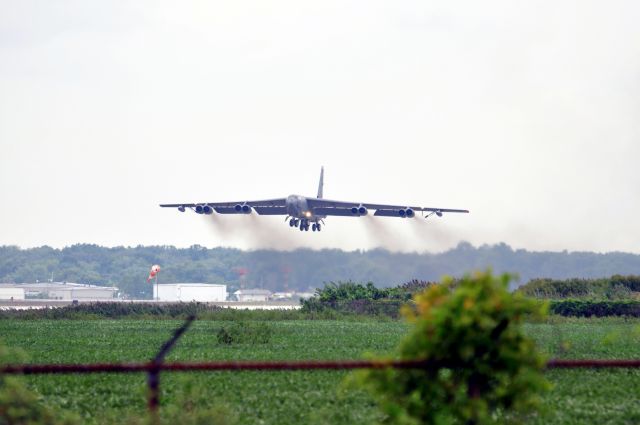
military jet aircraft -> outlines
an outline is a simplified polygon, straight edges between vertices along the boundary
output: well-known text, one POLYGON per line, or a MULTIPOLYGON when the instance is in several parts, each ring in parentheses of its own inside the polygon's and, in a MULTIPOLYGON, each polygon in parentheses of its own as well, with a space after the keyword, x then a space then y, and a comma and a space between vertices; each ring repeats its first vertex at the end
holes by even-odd
POLYGON ((161 204, 160 207, 177 208, 181 213, 190 208, 198 214, 250 214, 253 210, 259 215, 280 215, 284 216, 290 227, 298 228, 302 231, 321 231, 324 220, 327 216, 359 217, 366 216, 374 209, 373 216, 405 218, 411 219, 415 217, 417 212, 421 212, 423 217, 427 218, 434 214, 439 217, 446 213, 468 213, 468 210, 402 205, 392 205, 329 200, 323 198, 323 189, 324 169, 321 168, 317 197, 309 197, 298 195, 291 195, 285 198, 279 198, 263 200, 247 201, 192 203, 170 204, 161 204))

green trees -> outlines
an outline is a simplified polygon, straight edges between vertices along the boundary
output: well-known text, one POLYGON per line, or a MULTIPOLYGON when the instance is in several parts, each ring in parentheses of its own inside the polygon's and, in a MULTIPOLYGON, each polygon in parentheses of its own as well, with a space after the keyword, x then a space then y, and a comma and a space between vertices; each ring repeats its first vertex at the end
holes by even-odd
MULTIPOLYGON (((238 269, 246 269, 242 284, 246 287, 258 287, 275 291, 288 290, 307 291, 333 281, 374 282, 379 289, 416 279, 434 282, 444 275, 460 276, 464 271, 491 267, 498 272, 518 272, 522 281, 543 276, 558 279, 577 277, 586 278, 635 273, 640 269, 640 255, 617 253, 606 254, 553 252, 530 252, 512 249, 504 244, 474 247, 467 243, 460 243, 456 248, 438 254, 394 253, 379 249, 348 252, 332 249, 316 251, 306 249, 284 252, 267 250, 247 251, 224 248, 207 248, 197 245, 180 249, 170 246, 103 247, 87 244, 80 244, 60 249, 46 247, 23 249, 13 246, 0 246, 0 282, 29 282, 53 280, 116 286, 131 297, 150 298, 152 287, 145 281, 152 264, 161 264, 160 282, 188 282, 227 283, 231 292, 241 285, 238 269)), ((621 277, 617 290, 640 287, 640 281, 629 282, 621 277)), ((512 289, 518 285, 511 281, 512 289)))

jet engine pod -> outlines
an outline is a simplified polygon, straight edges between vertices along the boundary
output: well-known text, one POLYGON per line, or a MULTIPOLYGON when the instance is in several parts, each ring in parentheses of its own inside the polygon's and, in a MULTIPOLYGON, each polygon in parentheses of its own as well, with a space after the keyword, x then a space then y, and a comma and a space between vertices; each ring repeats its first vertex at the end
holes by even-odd
POLYGON ((438 217, 442 217, 443 215, 442 211, 438 210, 435 212, 438 217))
POLYGON ((249 205, 245 204, 237 204, 234 206, 234 210, 238 213, 244 214, 248 214, 250 213, 252 209, 249 205))
POLYGON ((398 211, 398 215, 403 218, 406 217, 406 210, 402 209, 401 209, 399 210, 398 211))
POLYGON ((203 208, 203 213, 209 215, 213 213, 213 211, 212 207, 208 205, 204 205, 203 208))
POLYGON ((408 207, 405 211, 406 217, 409 218, 413 218, 415 215, 415 213, 413 209, 409 208, 408 207))
POLYGON ((178 207, 178 211, 183 212, 185 211, 185 207, 186 206, 182 205, 178 207))
POLYGON ((351 208, 351 212, 353 215, 362 216, 367 215, 368 213, 368 209, 361 204, 359 206, 355 206, 351 208))
POLYGON ((204 206, 202 205, 196 205, 195 210, 195 212, 199 214, 203 214, 204 212, 204 206))

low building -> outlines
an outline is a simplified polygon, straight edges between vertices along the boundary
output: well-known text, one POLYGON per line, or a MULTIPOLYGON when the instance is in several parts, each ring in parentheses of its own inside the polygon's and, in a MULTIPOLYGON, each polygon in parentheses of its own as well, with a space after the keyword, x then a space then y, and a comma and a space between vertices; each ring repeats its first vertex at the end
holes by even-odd
POLYGON ((24 292, 24 299, 44 299, 67 300, 92 300, 113 299, 119 288, 94 285, 65 282, 47 282, 45 283, 34 283, 4 284, 0 286, 3 288, 10 288, 19 289, 24 292))
POLYGON ((294 296, 294 292, 276 292, 272 294, 270 298, 275 301, 290 300, 292 300, 294 296))
POLYGON ((0 300, 25 300, 25 290, 22 288, 18 288, 10 286, 6 286, 2 285, 4 286, 0 286, 0 300))
POLYGON ((171 283, 167 284, 161 284, 153 285, 153 296, 155 300, 162 301, 190 302, 194 301, 199 302, 217 302, 226 301, 227 297, 227 289, 226 285, 220 284, 190 283, 171 283))
POLYGON ((265 302, 269 299, 271 295, 271 291, 262 289, 244 289, 233 292, 239 302, 265 302))

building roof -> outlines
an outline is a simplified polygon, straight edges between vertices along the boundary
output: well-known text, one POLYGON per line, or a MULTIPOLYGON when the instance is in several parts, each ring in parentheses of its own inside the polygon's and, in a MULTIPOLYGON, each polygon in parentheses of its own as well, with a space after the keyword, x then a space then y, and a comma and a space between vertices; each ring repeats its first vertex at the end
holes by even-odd
POLYGON ((219 284, 199 283, 160 283, 157 285, 162 286, 167 286, 174 285, 200 287, 226 287, 226 284, 219 284))
POLYGON ((271 295, 271 291, 263 289, 241 289, 243 290, 238 290, 233 294, 236 295, 262 295, 269 296, 271 295))
POLYGON ((21 288, 27 290, 38 291, 61 290, 78 290, 95 289, 110 290, 114 291, 119 289, 112 286, 104 286, 66 282, 42 282, 40 283, 4 283, 0 284, 0 287, 9 288, 21 288))

